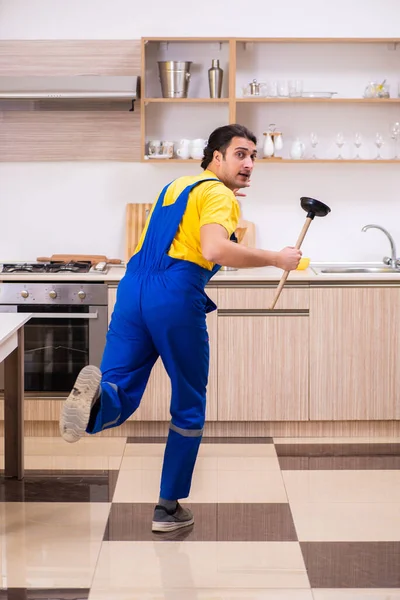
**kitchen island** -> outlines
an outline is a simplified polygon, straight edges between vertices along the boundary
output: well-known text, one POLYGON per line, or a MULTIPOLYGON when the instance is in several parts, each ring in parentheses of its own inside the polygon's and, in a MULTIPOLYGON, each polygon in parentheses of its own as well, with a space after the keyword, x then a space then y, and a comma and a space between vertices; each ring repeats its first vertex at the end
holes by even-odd
POLYGON ((5 371, 4 410, 4 436, 5 458, 5 476, 22 479, 24 474, 24 363, 23 359, 24 337, 24 325, 31 317, 31 313, 0 313, 0 363, 4 361, 5 371))

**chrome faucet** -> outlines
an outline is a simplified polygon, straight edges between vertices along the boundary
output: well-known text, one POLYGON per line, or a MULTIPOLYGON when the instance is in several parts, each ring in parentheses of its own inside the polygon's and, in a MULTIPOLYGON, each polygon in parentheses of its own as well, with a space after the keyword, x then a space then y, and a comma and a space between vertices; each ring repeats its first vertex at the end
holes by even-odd
POLYGON ((396 253, 396 248, 394 240, 390 233, 384 228, 378 225, 374 224, 369 224, 362 227, 362 232, 366 232, 368 229, 375 228, 381 230, 387 237, 390 243, 391 249, 391 257, 384 257, 383 262, 391 267, 391 268, 396 269, 400 268, 400 259, 397 258, 396 253))

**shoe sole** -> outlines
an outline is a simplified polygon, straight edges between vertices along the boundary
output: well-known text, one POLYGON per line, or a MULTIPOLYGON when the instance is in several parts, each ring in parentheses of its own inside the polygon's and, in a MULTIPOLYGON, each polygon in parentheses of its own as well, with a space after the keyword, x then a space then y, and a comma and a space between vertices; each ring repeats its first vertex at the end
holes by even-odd
POLYGON ((152 532, 168 532, 180 529, 194 524, 194 517, 188 521, 180 522, 152 522, 152 532))
POLYGON ((69 443, 73 443, 79 440, 85 433, 89 421, 91 408, 99 387, 101 380, 101 371, 95 366, 90 365, 83 368, 80 372, 75 382, 73 389, 65 401, 62 408, 59 423, 60 433, 63 439, 69 443))

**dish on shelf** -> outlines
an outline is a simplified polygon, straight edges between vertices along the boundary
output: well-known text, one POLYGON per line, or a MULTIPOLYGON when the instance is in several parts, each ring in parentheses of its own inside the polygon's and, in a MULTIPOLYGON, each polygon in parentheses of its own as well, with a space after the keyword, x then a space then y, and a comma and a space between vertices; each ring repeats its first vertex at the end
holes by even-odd
POLYGON ((151 155, 146 155, 148 159, 152 160, 153 159, 160 159, 167 160, 173 158, 173 156, 167 155, 161 155, 153 154, 151 155))
POLYGON ((310 98, 332 98, 338 92, 303 92, 301 97, 310 98))

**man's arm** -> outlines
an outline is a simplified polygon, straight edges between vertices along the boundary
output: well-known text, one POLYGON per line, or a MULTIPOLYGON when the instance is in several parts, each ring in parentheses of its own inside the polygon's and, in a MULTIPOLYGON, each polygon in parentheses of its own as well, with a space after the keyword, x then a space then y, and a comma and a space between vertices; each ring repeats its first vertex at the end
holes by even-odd
POLYGON ((285 248, 279 252, 250 248, 241 245, 230 241, 228 238, 228 233, 222 225, 212 223, 204 225, 200 228, 200 234, 202 253, 205 259, 211 262, 230 267, 242 268, 246 268, 268 266, 274 266, 289 271, 295 269, 298 265, 301 255, 301 251, 291 247, 285 248))

